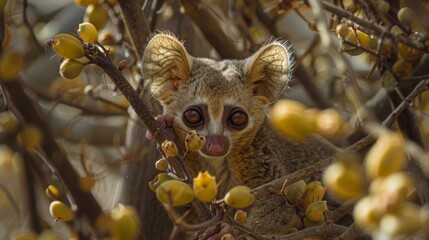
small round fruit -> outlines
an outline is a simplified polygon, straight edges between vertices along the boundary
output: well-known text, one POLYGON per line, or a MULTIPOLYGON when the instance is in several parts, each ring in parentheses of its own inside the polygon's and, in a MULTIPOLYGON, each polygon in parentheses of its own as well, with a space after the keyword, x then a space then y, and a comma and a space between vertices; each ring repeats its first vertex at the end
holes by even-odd
POLYGON ((194 193, 189 185, 178 180, 171 180, 163 183, 156 189, 156 194, 159 201, 165 204, 170 204, 175 207, 184 205, 192 201, 194 197, 194 193))
POLYGON ((399 53, 405 60, 412 61, 420 59, 424 52, 420 50, 410 46, 408 46, 405 44, 401 42, 399 42, 398 45, 398 51, 399 53))
POLYGON ((18 51, 5 51, 0 57, 0 78, 3 80, 12 80, 16 78, 19 74, 24 61, 23 53, 18 51))
POLYGON ((336 32, 339 37, 344 38, 349 34, 349 30, 348 26, 344 23, 339 24, 336 28, 336 32))
POLYGON ((345 136, 348 132, 349 127, 348 124, 338 112, 334 109, 326 109, 321 111, 317 114, 316 121, 316 128, 321 134, 322 135, 329 138, 341 137, 345 136))
POLYGON ((88 175, 90 176, 85 176, 80 178, 79 186, 82 191, 87 192, 91 192, 92 188, 94 187, 96 183, 96 179, 92 176, 88 175))
POLYGON ((98 30, 102 29, 106 24, 108 19, 108 15, 107 10, 102 6, 104 5, 89 5, 86 9, 86 11, 84 17, 84 21, 92 23, 95 27, 98 30))
POLYGON ((84 23, 79 24, 79 27, 77 31, 81 38, 85 41, 94 44, 97 42, 98 38, 98 32, 96 28, 93 24, 88 22, 84 22, 84 23))
POLYGON ((313 222, 317 222, 324 221, 324 213, 329 210, 328 209, 327 202, 325 201, 315 201, 308 206, 305 211, 305 215, 308 220, 313 222))
POLYGON ((18 127, 18 123, 17 120, 13 114, 9 111, 5 111, 0 113, 0 129, 1 129, 7 133, 9 134, 14 132, 16 131, 18 127))
POLYGON ((55 199, 59 197, 59 191, 57 187, 53 185, 49 185, 46 189, 45 194, 46 192, 47 197, 50 199, 55 199))
POLYGON ((210 175, 207 171, 203 172, 205 173, 199 172, 197 177, 193 179, 193 188, 195 196, 197 199, 203 202, 209 202, 213 200, 216 196, 218 191, 218 189, 215 177, 210 175))
POLYGON ((134 207, 130 206, 120 206, 116 208, 111 212, 111 229, 114 239, 129 239, 131 240, 136 239, 139 234, 140 229, 140 225, 138 216, 137 212, 134 207))
POLYGON ((37 234, 35 232, 31 231, 23 231, 25 232, 20 232, 15 234, 12 238, 12 240, 37 240, 37 234))
POLYGON ((284 191, 286 199, 293 205, 299 203, 299 202, 302 198, 304 195, 306 191, 306 187, 307 185, 305 181, 303 180, 301 180, 287 186, 284 191))
POLYGON ((239 209, 245 208, 249 206, 254 202, 255 198, 255 196, 251 193, 251 189, 246 186, 240 185, 234 187, 227 192, 224 199, 226 204, 232 207, 237 208, 241 208, 239 209))
POLYGON ((176 178, 170 174, 166 173, 161 173, 156 176, 155 177, 152 181, 149 182, 149 188, 153 191, 155 192, 158 187, 163 183, 166 181, 173 180, 177 180, 177 178, 176 178))
POLYGON ((378 12, 384 15, 385 15, 389 12, 390 8, 390 4, 387 1, 383 0, 379 0, 375 2, 375 7, 377 8, 378 12))
POLYGON ((372 147, 367 154, 365 160, 364 164, 367 175, 371 180, 377 177, 383 177, 400 170, 406 164, 404 144, 402 140, 400 135, 396 133, 386 133, 381 135, 377 141, 372 147))
POLYGON ((71 59, 75 59, 84 57, 85 53, 81 42, 75 37, 69 34, 57 34, 54 38, 52 43, 52 47, 55 51, 59 55, 64 58, 71 59))
POLYGON ((61 63, 60 68, 60 72, 61 76, 67 79, 73 79, 77 77, 81 72, 84 66, 84 64, 79 61, 72 59, 66 59, 61 63))
POLYGON ((46 230, 39 234, 39 237, 38 235, 37 240, 61 240, 60 236, 58 234, 51 230, 46 230))
POLYGON ((414 15, 413 10, 407 7, 404 7, 399 10, 397 15, 398 19, 401 23, 407 24, 411 24, 414 21, 415 17, 415 13, 414 15))
POLYGON ((196 130, 192 130, 187 133, 185 140, 185 146, 187 150, 193 152, 198 151, 202 149, 206 143, 206 139, 204 136, 200 136, 198 132, 196 130))
POLYGON ((305 195, 302 198, 301 203, 300 201, 300 206, 302 209, 306 209, 311 203, 317 201, 322 200, 326 192, 326 188, 324 187, 320 181, 313 181, 309 183, 308 183, 306 187, 305 195))
POLYGON ((18 133, 17 139, 18 141, 23 147, 32 149, 36 148, 42 143, 43 137, 43 136, 40 130, 37 126, 30 125, 25 127, 18 133))
POLYGON ((67 205, 60 201, 53 201, 50 205, 50 213, 53 218, 58 221, 67 222, 73 220, 75 216, 74 212, 70 209, 67 205))
POLYGON ((399 58, 394 64, 392 68, 393 72, 398 76, 402 78, 404 78, 411 77, 413 73, 413 65, 412 63, 401 58, 399 58))
POLYGON ((292 139, 297 140, 301 140, 309 137, 313 130, 312 121, 304 114, 305 106, 298 102, 291 100, 279 100, 274 106, 272 110, 270 120, 274 127, 281 133, 285 136, 292 139))
POLYGON ((377 208, 377 202, 373 195, 369 195, 359 200, 356 204, 353 211, 353 217, 357 225, 363 229, 374 230, 378 229, 380 220, 382 216, 382 212, 377 208))
POLYGON ((161 145, 161 147, 166 157, 176 157, 178 154, 178 150, 176 144, 172 141, 165 140, 161 145))

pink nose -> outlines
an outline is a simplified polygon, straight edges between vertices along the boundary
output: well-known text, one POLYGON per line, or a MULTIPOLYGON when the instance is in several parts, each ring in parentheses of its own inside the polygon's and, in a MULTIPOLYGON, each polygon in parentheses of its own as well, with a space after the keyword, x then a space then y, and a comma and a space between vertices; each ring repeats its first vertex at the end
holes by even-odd
POLYGON ((213 135, 209 136, 206 136, 206 145, 202 152, 208 155, 213 156, 221 156, 225 155, 228 151, 229 150, 229 146, 228 139, 225 137, 221 135, 213 135))

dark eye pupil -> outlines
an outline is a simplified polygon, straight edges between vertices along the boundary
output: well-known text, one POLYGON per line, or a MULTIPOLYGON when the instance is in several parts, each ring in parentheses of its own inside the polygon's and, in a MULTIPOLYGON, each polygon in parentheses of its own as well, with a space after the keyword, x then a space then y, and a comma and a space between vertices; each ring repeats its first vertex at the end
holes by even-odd
POLYGON ((237 113, 233 113, 230 118, 231 123, 237 126, 241 126, 245 124, 247 120, 247 118, 245 114, 241 112, 235 112, 237 113))
POLYGON ((202 118, 201 114, 197 111, 193 109, 189 110, 184 113, 184 117, 187 122, 191 124, 196 124, 201 122, 202 118))

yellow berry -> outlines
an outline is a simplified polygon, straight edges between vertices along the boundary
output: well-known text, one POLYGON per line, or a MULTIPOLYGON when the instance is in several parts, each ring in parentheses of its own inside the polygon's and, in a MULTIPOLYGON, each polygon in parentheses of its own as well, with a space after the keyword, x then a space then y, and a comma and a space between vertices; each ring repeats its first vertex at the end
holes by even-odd
POLYGON ((0 129, 7 133, 12 133, 16 131, 18 127, 18 123, 16 119, 13 114, 9 111, 5 111, 0 113, 0 129))
POLYGON ((336 32, 339 37, 344 38, 348 35, 349 31, 349 30, 348 26, 344 23, 339 24, 336 28, 336 32))
POLYGON ((85 176, 80 178, 79 186, 82 191, 86 192, 90 192, 95 185, 96 183, 96 179, 92 176, 88 175, 90 176, 85 176))
POLYGON ((117 66, 119 70, 123 70, 128 67, 128 61, 123 59, 123 60, 120 61, 117 66))
POLYGON ((399 10, 397 15, 398 19, 401 23, 407 24, 411 24, 414 20, 415 19, 415 15, 412 9, 407 7, 404 7, 399 10))
POLYGON ((355 12, 357 9, 357 7, 354 1, 355 0, 343 0, 343 4, 345 9, 351 12, 355 12))
POLYGON ((377 177, 383 177, 400 170, 405 164, 405 154, 404 145, 400 135, 396 133, 386 133, 379 137, 376 143, 372 147, 367 154, 364 164, 367 175, 371 180, 377 177))
POLYGON ((325 201, 319 201, 321 200, 313 202, 306 208, 305 212, 305 216, 309 221, 316 222, 324 221, 324 212, 328 211, 327 202, 325 201))
POLYGON ((374 191, 382 197, 387 208, 398 206, 407 200, 407 197, 414 187, 413 182, 410 176, 403 172, 398 172, 389 175, 383 179, 377 188, 372 186, 372 190, 374 191))
POLYGON ((285 136, 292 139, 297 140, 301 140, 309 137, 313 130, 312 120, 310 119, 304 114, 305 106, 298 102, 291 100, 279 100, 274 106, 271 113, 271 122, 276 129, 285 136))
POLYGON ((420 50, 413 47, 411 47, 401 42, 399 42, 397 46, 398 46, 398 51, 399 53, 405 60, 412 61, 420 59, 424 52, 420 50))
POLYGON ((255 196, 251 193, 251 189, 246 186, 240 185, 234 187, 227 192, 224 199, 226 204, 232 207, 237 208, 245 208, 251 205, 254 201, 255 200, 255 196))
POLYGON ((101 5, 89 5, 86 9, 85 15, 84 16, 84 20, 85 22, 89 22, 93 24, 97 30, 99 30, 103 28, 107 22, 108 16, 107 10, 101 5))
POLYGON ((86 85, 83 91, 85 95, 92 96, 94 95, 94 86, 92 85, 86 85))
POLYGON ((397 59, 392 68, 393 72, 398 76, 402 78, 404 78, 411 77, 413 73, 413 68, 414 68, 412 63, 401 58, 400 58, 398 59, 397 59))
POLYGON ((380 220, 383 214, 378 207, 378 204, 375 197, 371 195, 369 195, 359 200, 355 206, 353 212, 353 217, 357 225, 362 228, 370 230, 374 230, 378 229, 380 220))
POLYGON ((39 237, 38 235, 37 240, 61 240, 60 236, 58 234, 51 230, 46 230, 39 234, 39 237))
POLYGON ((81 6, 86 7, 90 5, 97 5, 99 4, 99 0, 74 0, 75 3, 81 6))
POLYGON ((301 180, 289 185, 285 188, 285 196, 289 203, 294 204, 292 205, 299 203, 299 202, 302 198, 304 195, 306 191, 306 182, 303 180, 301 180))
POLYGON ((405 203, 405 204, 383 216, 380 222, 380 230, 385 233, 393 239, 397 236, 416 233, 418 231, 423 229, 425 225, 424 220, 420 216, 420 207, 413 203, 405 203))
POLYGON ((153 180, 149 182, 149 186, 151 190, 155 192, 158 187, 163 183, 166 181, 173 180, 177 180, 177 178, 176 178, 170 174, 166 173, 161 173, 156 176, 155 177, 153 180))
POLYGON ((160 158, 162 159, 157 160, 155 164, 155 168, 160 171, 164 171, 167 170, 167 169, 169 165, 167 160, 163 158, 160 158))
POLYGON ((247 212, 244 211, 240 209, 236 211, 234 215, 234 220, 239 223, 241 224, 245 224, 247 221, 247 212))
POLYGON ((305 195, 304 195, 300 204, 300 206, 302 209, 306 209, 311 203, 317 201, 322 200, 325 194, 326 190, 327 189, 323 186, 322 185, 320 181, 313 181, 309 183, 308 183, 306 187, 306 190, 305 195))
POLYGON ((137 213, 134 207, 130 206, 120 206, 111 211, 111 217, 112 221, 111 224, 111 228, 112 234, 115 240, 132 240, 136 239, 139 234, 140 228, 139 218, 137 213))
POLYGON ((190 130, 186 136, 185 140, 185 144, 187 151, 191 151, 192 152, 201 150, 204 146, 206 142, 206 141, 205 137, 199 135, 197 131, 195 130, 190 130))
POLYGON ((159 201, 165 204, 170 204, 173 206, 181 206, 186 204, 192 201, 194 196, 193 192, 190 186, 189 185, 178 180, 171 180, 163 183, 156 189, 156 194, 159 201))
POLYGON ((346 201, 356 199, 361 196, 365 193, 365 179, 363 174, 361 171, 360 165, 354 162, 345 162, 339 161, 333 163, 324 171, 323 180, 324 185, 327 187, 329 192, 342 201, 346 201))
POLYGON ((20 164, 22 160, 20 155, 18 154, 20 153, 13 152, 10 148, 5 145, 0 145, 0 179, 3 180, 8 180, 12 178, 16 178, 16 174, 20 169, 20 164))
POLYGON ((23 53, 22 53, 18 51, 5 51, 0 57, 0 80, 12 80, 16 78, 19 74, 21 70, 23 63, 23 53))
POLYGON ((53 201, 50 205, 50 213, 51 215, 55 220, 65 222, 73 220, 75 216, 74 212, 70 209, 67 205, 60 201, 53 201))
POLYGON ((331 138, 339 137, 343 137, 344 136, 348 133, 349 125, 337 111, 333 109, 327 109, 320 111, 316 118, 316 127, 317 129, 323 136, 331 138))
POLYGON ((57 34, 54 38, 52 43, 52 47, 55 51, 59 55, 64 58, 73 59, 81 58, 84 57, 85 53, 81 42, 75 37, 69 34, 57 34))
POLYGON ((378 12, 384 15, 388 14, 388 13, 390 9, 390 5, 387 1, 381 0, 379 0, 375 2, 375 7, 377 8, 378 12))
POLYGON ((167 158, 170 157, 176 157, 178 155, 178 151, 177 147, 175 143, 171 141, 165 140, 161 145, 161 147, 164 153, 167 158))
POLYGON ((369 46, 370 39, 369 35, 359 30, 351 28, 349 28, 349 30, 348 35, 343 39, 350 43, 343 43, 341 46, 341 50, 348 53, 350 55, 355 56, 361 54, 364 50, 358 47, 356 47, 350 44, 359 45, 366 48, 370 47, 369 46))
POLYGON ((42 134, 40 130, 37 126, 30 125, 25 127, 18 133, 17 139, 20 144, 24 147, 33 149, 38 147, 42 142, 43 138, 42 134))
POLYGON ((15 234, 12 238, 12 240, 37 240, 37 234, 35 232, 31 231, 24 231, 26 232, 22 232, 15 234))
POLYGON ((79 27, 77 31, 80 36, 84 41, 89 42, 94 44, 97 42, 98 38, 98 32, 96 28, 93 24, 88 22, 84 22, 84 23, 79 24, 79 27))
POLYGON ((215 177, 210 175, 207 171, 203 172, 205 173, 199 172, 197 177, 193 179, 193 188, 195 196, 197 199, 203 202, 209 202, 213 200, 216 196, 218 191, 217 185, 215 177))
POLYGON ((57 187, 53 185, 49 185, 46 189, 45 192, 48 198, 51 199, 55 199, 59 197, 59 191, 57 187))
POLYGON ((61 76, 67 79, 73 79, 77 77, 81 72, 84 66, 84 64, 79 61, 72 59, 66 59, 61 63, 60 68, 60 72, 61 76))

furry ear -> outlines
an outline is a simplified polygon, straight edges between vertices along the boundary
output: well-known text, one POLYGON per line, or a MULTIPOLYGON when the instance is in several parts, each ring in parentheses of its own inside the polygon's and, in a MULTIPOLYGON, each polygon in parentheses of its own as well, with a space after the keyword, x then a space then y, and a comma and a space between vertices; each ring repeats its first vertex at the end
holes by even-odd
POLYGON ((246 67, 245 68, 247 72, 247 87, 253 91, 255 97, 267 104, 276 100, 284 90, 291 76, 291 54, 285 46, 277 41, 264 46, 253 55, 247 59, 246 67))
POLYGON ((182 44, 173 36, 166 34, 158 34, 150 40, 144 52, 142 64, 145 90, 146 88, 160 101, 166 102, 170 96, 175 94, 177 91, 179 86, 188 80, 192 63, 191 58, 182 44))

